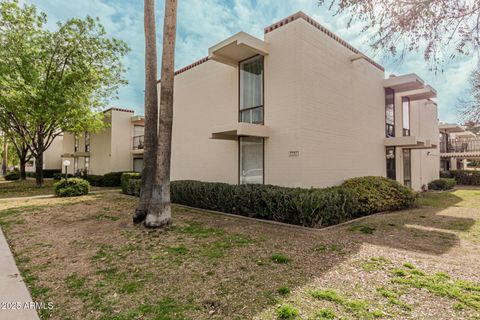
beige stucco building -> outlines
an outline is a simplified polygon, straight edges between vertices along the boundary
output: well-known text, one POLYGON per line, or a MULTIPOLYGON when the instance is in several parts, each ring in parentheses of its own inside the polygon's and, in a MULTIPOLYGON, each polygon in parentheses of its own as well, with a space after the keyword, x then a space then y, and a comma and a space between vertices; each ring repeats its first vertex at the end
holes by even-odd
POLYGON ((443 123, 439 125, 440 135, 440 156, 441 154, 440 166, 442 171, 464 169, 468 169, 468 163, 472 160, 480 160, 480 136, 478 136, 472 132, 457 124, 451 124, 443 123))
POLYGON ((361 53, 346 42, 301 12, 266 28, 263 41, 241 32, 211 47, 207 57, 176 72, 175 85, 172 157, 172 180, 189 179, 232 183, 261 183, 297 187, 323 187, 339 184, 346 179, 358 176, 387 176, 419 190, 439 175, 439 145, 437 106, 431 99, 436 98, 436 92, 415 74, 385 78, 384 68, 361 53))
MULTIPOLYGON (((436 92, 415 74, 385 77, 383 67, 304 14, 300 12, 265 29, 263 40, 241 32, 209 48, 208 56, 176 72, 175 83, 171 178, 230 183, 261 183, 297 187, 322 187, 340 184, 348 178, 362 176, 386 176, 419 190, 439 176, 439 133, 436 104, 430 99, 436 98, 436 92)), ((86 169, 92 174, 102 174, 114 171, 140 171, 142 166, 143 148, 143 117, 133 116, 133 111, 113 108, 106 111, 106 129, 100 133, 75 137, 65 133, 63 147, 63 157, 74 162, 75 171, 86 169)))
POLYGON ((69 160, 71 164, 68 170, 72 173, 85 170, 90 174, 96 174, 101 175, 109 172, 132 171, 141 171, 143 164, 143 139, 144 119, 140 116, 135 116, 133 110, 116 108, 110 108, 104 112, 105 128, 97 133, 87 133, 76 136, 70 133, 65 133, 63 139, 63 147, 61 157, 65 160, 69 160))
MULTIPOLYGON (((60 170, 62 161, 61 155, 63 148, 63 139, 64 135, 63 133, 56 137, 55 137, 51 144, 48 148, 44 153, 43 164, 43 170, 60 170)), ((32 158, 26 165, 26 172, 35 172, 35 160, 32 158)))

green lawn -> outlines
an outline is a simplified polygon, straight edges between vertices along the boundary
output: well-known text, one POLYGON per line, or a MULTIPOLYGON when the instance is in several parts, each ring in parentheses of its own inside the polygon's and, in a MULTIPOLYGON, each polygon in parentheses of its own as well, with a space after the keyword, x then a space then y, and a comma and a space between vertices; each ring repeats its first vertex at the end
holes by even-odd
POLYGON ((422 207, 396 213, 372 216, 352 224, 326 230, 303 230, 174 207, 172 226, 166 230, 148 230, 131 225, 131 215, 138 199, 115 193, 97 194, 67 199, 55 198, 0 202, 0 225, 6 234, 22 274, 31 291, 35 301, 53 301, 54 310, 41 312, 42 319, 292 319, 478 319, 480 315, 480 282, 478 268, 480 257, 480 190, 459 190, 451 192, 423 194, 420 200, 422 207))
POLYGON ((44 187, 40 188, 36 187, 35 179, 29 178, 24 181, 7 181, 0 178, 0 198, 21 197, 25 196, 29 196, 44 195, 53 194, 53 188, 52 188, 54 181, 50 179, 45 179, 44 187))

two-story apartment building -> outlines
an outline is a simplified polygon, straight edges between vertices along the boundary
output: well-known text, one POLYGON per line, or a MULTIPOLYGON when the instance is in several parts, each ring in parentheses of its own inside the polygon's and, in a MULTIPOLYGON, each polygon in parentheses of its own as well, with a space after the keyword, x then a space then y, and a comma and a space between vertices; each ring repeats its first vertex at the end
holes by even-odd
POLYGON ((266 28, 263 40, 241 32, 211 47, 207 57, 176 72, 175 85, 172 154, 172 180, 190 179, 231 183, 260 183, 298 187, 321 187, 339 184, 346 179, 358 176, 386 176, 418 190, 439 176, 438 129, 437 106, 431 99, 436 98, 436 92, 415 74, 385 78, 383 67, 304 14, 300 12, 266 28))
POLYGON ((124 171, 134 171, 141 172, 143 164, 143 150, 144 118, 141 116, 135 116, 133 110, 116 108, 110 108, 104 112, 105 129, 97 133, 86 133, 82 135, 76 135, 69 133, 64 133, 63 142, 62 158, 65 160, 70 160, 71 166, 68 170, 72 173, 85 170, 90 174, 104 174, 109 172, 124 171))
POLYGON ((467 169, 468 160, 480 160, 480 137, 474 134, 473 132, 465 130, 465 128, 457 124, 446 124, 439 124, 440 138, 440 166, 442 171, 462 169, 467 169))
MULTIPOLYGON (((439 144, 437 106, 431 99, 436 98, 436 92, 415 74, 385 77, 383 67, 304 14, 300 12, 266 28, 263 40, 241 32, 209 48, 207 57, 177 71, 175 78, 174 114, 171 172, 172 180, 188 179, 232 183, 261 183, 297 187, 323 187, 339 184, 348 178, 368 175, 389 177, 418 190, 439 176, 439 144)), ((131 110, 113 108, 106 111, 105 131, 76 138, 68 133, 64 135, 63 157, 73 161, 75 171, 86 169, 92 174, 102 174, 113 171, 141 171, 143 154, 143 117, 134 116, 131 110)))

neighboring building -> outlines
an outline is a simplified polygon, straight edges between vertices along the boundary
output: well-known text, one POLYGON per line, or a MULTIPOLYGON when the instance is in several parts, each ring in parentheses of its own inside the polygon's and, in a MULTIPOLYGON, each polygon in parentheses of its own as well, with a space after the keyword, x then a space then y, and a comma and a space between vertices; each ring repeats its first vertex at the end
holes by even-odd
POLYGON ((386 78, 383 67, 361 53, 346 42, 304 14, 300 12, 266 28, 264 41, 241 32, 210 48, 207 57, 176 72, 175 85, 171 180, 189 179, 232 183, 261 183, 295 187, 322 187, 336 185, 349 178, 360 176, 387 176, 418 191, 439 176, 439 166, 437 106, 431 99, 436 97, 436 92, 415 74, 386 78))
POLYGON ((442 171, 462 169, 468 169, 468 164, 470 160, 480 160, 480 137, 469 131, 466 131, 464 127, 456 124, 439 124, 440 138, 440 157, 441 155, 440 166, 442 171))
POLYGON ((104 174, 109 172, 128 171, 134 171, 141 172, 143 164, 143 142, 144 118, 140 116, 134 116, 134 110, 115 108, 111 108, 103 112, 105 116, 104 120, 105 124, 105 128, 99 133, 87 133, 78 136, 68 133, 64 134, 62 158, 70 160, 71 165, 68 169, 71 173, 85 171, 90 174, 104 174))
MULTIPOLYGON (((44 152, 43 167, 44 170, 60 170, 62 165, 62 160, 61 155, 63 147, 63 142, 64 134, 60 134, 59 136, 55 137, 48 149, 44 152)), ((35 160, 32 158, 26 165, 26 172, 35 172, 35 160)))

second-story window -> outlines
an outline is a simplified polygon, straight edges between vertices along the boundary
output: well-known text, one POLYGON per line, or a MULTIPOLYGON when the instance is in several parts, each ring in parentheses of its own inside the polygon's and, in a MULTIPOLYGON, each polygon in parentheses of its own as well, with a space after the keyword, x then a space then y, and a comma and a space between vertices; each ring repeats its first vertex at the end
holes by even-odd
POLYGON ((410 99, 406 97, 403 97, 402 100, 403 123, 403 136, 410 136, 410 99))
POLYGON ((395 94, 394 90, 390 88, 386 88, 385 91, 385 111, 386 133, 386 137, 395 137, 395 103, 394 105, 395 94))
POLYGON ((74 138, 74 152, 77 152, 79 148, 79 139, 76 135, 74 138))
POLYGON ((244 122, 258 124, 263 124, 264 120, 263 114, 264 102, 264 61, 263 56, 256 56, 240 63, 240 82, 239 86, 240 94, 240 112, 239 121, 244 122))
POLYGON ((86 132, 85 135, 85 152, 90 152, 90 133, 86 132))

